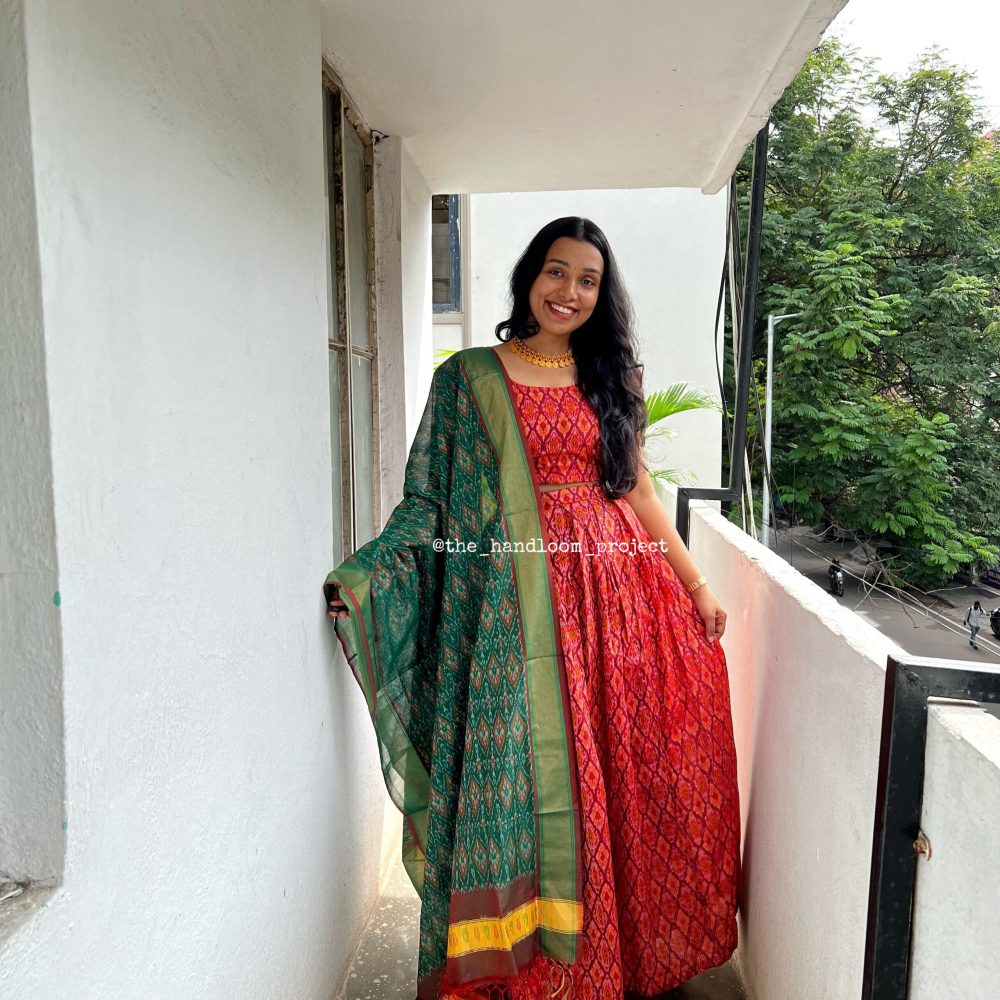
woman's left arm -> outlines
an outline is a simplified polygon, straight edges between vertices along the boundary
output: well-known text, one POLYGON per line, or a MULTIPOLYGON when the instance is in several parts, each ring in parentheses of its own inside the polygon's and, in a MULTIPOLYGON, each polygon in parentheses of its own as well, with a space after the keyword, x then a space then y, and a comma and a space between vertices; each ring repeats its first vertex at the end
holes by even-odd
MULTIPOLYGON (((666 548, 666 558, 682 583, 687 587, 701 579, 702 575, 675 527, 668 513, 655 491, 652 479, 646 469, 641 469, 635 487, 622 497, 630 504, 638 519, 654 541, 659 540, 666 548)), ((712 642, 718 641, 725 631, 727 615, 708 583, 703 583, 691 595, 705 624, 707 638, 712 642)))

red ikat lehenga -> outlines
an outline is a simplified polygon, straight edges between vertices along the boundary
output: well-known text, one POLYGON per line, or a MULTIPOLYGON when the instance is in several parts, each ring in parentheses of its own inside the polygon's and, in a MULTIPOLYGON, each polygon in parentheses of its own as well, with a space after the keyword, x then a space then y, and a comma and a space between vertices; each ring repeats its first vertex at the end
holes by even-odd
MULTIPOLYGON (((694 602, 661 551, 600 551, 599 543, 651 538, 625 499, 610 500, 599 485, 582 485, 541 492, 542 507, 551 543, 575 543, 552 553, 559 621, 569 686, 581 805, 584 924, 577 961, 569 968, 534 961, 515 983, 446 995, 535 1000, 555 996, 583 1000, 620 1000, 625 990, 648 996, 660 994, 729 959, 737 943, 736 918, 740 823, 726 658, 720 645, 708 643, 694 602)), ((600 480, 597 416, 579 387, 526 386, 508 380, 541 484, 600 480)))

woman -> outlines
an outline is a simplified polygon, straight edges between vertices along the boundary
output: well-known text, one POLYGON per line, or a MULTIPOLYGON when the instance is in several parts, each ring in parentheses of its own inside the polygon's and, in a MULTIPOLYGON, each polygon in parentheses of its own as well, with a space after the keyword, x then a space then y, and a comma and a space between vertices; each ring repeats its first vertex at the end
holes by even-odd
POLYGON ((417 998, 621 998, 626 990, 651 997, 727 960, 736 945, 736 889, 739 867, 739 813, 726 660, 720 644, 727 616, 657 499, 643 456, 646 414, 628 299, 606 237, 590 220, 571 217, 550 222, 530 243, 511 274, 512 315, 496 328, 501 345, 460 350, 440 365, 406 467, 404 498, 381 533, 330 574, 325 587, 331 617, 372 713, 390 794, 405 815, 403 861, 422 900, 417 998))

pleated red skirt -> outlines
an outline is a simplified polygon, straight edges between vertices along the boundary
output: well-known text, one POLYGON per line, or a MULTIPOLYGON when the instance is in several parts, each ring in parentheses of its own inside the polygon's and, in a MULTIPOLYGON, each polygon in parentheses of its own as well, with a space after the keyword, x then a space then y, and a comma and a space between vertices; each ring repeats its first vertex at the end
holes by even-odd
MULTIPOLYGON (((652 540, 626 500, 609 500, 598 485, 542 491, 542 510, 550 542, 560 630, 569 687, 581 801, 584 928, 576 963, 563 969, 536 962, 516 981, 480 994, 519 1000, 620 1000, 626 990, 646 996, 660 994, 729 959, 737 943, 736 907, 740 860, 739 804, 726 658, 720 643, 709 643, 693 600, 661 551, 638 552, 633 542, 652 540)), ((567 483, 600 479, 598 418, 578 388, 511 385, 540 483, 567 483)))

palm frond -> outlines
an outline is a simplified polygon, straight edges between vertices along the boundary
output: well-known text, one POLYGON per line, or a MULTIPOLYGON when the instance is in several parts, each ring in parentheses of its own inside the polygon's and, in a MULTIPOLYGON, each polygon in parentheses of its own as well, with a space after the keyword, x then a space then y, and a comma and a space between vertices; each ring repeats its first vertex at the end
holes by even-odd
POLYGON ((647 443, 651 442, 658 439, 669 441, 675 440, 678 436, 678 432, 671 428, 664 426, 658 426, 648 430, 645 437, 647 443))
POLYGON ((663 420, 682 412, 705 409, 720 411, 722 407, 716 397, 707 391, 685 382, 678 382, 651 393, 646 397, 647 417, 647 425, 651 426, 663 420))
POLYGON ((684 469, 650 469, 649 474, 652 479, 675 485, 690 486, 696 483, 697 477, 692 471, 684 469))

